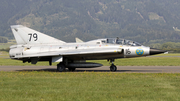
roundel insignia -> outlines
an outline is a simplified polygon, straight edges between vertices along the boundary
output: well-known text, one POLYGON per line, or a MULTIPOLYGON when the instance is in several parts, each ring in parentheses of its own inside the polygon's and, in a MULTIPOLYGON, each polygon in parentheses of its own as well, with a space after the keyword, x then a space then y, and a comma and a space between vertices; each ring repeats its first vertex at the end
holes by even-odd
POLYGON ((144 50, 142 49, 137 49, 136 52, 137 55, 143 55, 144 54, 144 50))

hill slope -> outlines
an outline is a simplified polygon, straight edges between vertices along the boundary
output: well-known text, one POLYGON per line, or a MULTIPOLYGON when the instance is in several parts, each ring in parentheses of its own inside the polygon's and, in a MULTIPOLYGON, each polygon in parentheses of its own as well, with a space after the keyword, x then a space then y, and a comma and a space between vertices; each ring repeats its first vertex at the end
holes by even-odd
POLYGON ((0 1, 0 11, 1 15, 0 28, 0 36, 5 36, 10 38, 14 38, 8 26, 16 24, 21 24, 34 29, 42 32, 65 41, 74 41, 74 37, 78 37, 85 41, 90 40, 95 38, 110 37, 120 37, 137 41, 141 43, 158 43, 170 41, 175 42, 180 42, 180 32, 174 30, 173 28, 180 28, 180 1, 174 0, 137 0, 37 0, 39 1, 31 0, 21 0, 15 1, 8 0, 4 1, 0 1))

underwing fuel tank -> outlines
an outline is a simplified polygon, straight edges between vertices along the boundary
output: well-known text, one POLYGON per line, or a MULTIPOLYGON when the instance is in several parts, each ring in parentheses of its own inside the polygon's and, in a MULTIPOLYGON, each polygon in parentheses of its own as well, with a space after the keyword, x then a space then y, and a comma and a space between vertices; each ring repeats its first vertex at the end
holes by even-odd
POLYGON ((75 68, 93 68, 103 66, 103 65, 98 63, 84 62, 79 62, 75 63, 70 63, 66 66, 68 67, 75 68))

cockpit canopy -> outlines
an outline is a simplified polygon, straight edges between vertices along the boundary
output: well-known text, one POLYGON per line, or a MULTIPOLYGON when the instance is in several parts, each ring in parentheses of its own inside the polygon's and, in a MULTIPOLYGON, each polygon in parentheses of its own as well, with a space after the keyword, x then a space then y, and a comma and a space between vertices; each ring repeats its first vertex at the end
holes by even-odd
POLYGON ((142 46, 140 43, 129 40, 122 39, 118 38, 108 38, 103 40, 102 39, 102 43, 116 44, 124 45, 137 46, 142 46))

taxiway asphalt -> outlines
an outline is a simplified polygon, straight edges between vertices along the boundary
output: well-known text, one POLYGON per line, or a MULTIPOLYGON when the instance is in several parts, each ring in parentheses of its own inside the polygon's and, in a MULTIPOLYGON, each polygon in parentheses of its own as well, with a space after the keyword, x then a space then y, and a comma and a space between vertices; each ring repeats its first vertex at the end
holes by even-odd
MULTIPOLYGON (((117 66, 117 71, 115 72, 122 73, 180 73, 180 66, 117 66)), ((57 72, 56 70, 56 66, 0 66, 0 71, 44 71, 57 72)), ((77 68, 75 72, 85 72, 83 71, 90 72, 110 72, 109 66, 101 66, 103 67, 93 68, 77 68)), ((68 72, 68 69, 66 69, 67 71, 65 72, 68 72)))

